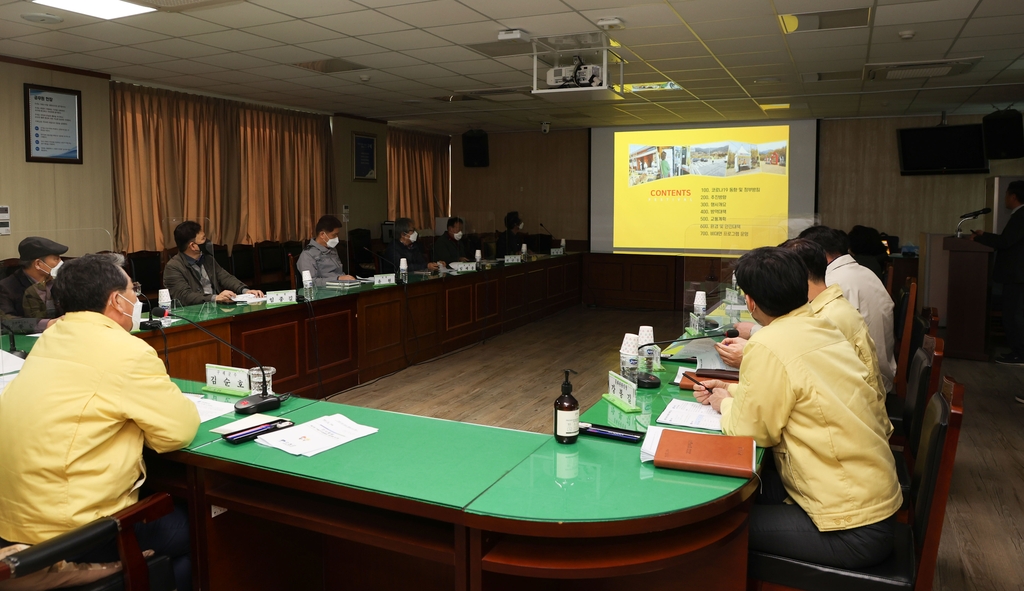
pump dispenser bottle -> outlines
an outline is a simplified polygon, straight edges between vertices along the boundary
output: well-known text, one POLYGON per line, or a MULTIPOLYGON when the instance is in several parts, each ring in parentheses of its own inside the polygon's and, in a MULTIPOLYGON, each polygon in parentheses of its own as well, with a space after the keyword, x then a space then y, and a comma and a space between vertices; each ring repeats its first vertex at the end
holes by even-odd
POLYGON ((574 370, 565 369, 565 379, 561 387, 561 395, 554 401, 554 434, 557 442, 563 444, 571 444, 576 442, 579 432, 579 403, 572 395, 572 385, 569 380, 569 373, 577 374, 574 370))

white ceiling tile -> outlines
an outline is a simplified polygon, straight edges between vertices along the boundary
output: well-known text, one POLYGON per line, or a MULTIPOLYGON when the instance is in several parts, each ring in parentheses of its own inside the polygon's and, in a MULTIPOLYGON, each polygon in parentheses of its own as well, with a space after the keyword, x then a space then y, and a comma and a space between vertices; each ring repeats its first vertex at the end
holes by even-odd
POLYGON ((246 32, 278 41, 282 43, 295 44, 338 38, 338 32, 328 29, 300 20, 292 20, 284 22, 258 26, 245 29, 246 32))
POLYGON ((873 6, 873 0, 775 0, 774 4, 776 9, 779 14, 796 14, 810 12, 818 12, 853 9, 869 7, 873 6))
POLYGON ((0 54, 25 59, 42 59, 68 53, 64 50, 51 48, 39 45, 34 45, 10 39, 0 39, 0 54))
POLYGON ((709 55, 704 45, 698 42, 690 42, 686 43, 674 43, 654 45, 636 46, 631 47, 632 51, 640 58, 647 61, 669 59, 696 57, 703 57, 709 55))
POLYGON ((291 45, 285 45, 276 47, 248 51, 242 52, 247 55, 272 61, 283 64, 303 63, 328 59, 333 56, 327 55, 304 48, 291 45))
POLYGON ((231 28, 244 28, 288 20, 292 17, 246 2, 236 2, 225 5, 189 10, 188 15, 207 21, 231 28))
POLYGON ((386 81, 373 85, 379 88, 385 90, 406 93, 416 91, 422 91, 429 88, 432 92, 436 92, 436 89, 425 84, 411 80, 396 80, 394 81, 386 81))
POLYGON ((425 0, 359 0, 359 3, 369 8, 375 8, 373 9, 417 3, 425 0))
POLYGON ((670 43, 693 42, 696 38, 685 25, 669 25, 656 27, 630 28, 609 32, 609 36, 614 40, 625 46, 661 44, 670 43))
POLYGON ((509 28, 496 21, 482 21, 484 22, 428 28, 429 32, 451 42, 463 45, 492 42, 497 41, 498 33, 509 28))
POLYGON ((969 37, 1012 34, 1020 34, 1024 27, 1024 14, 1018 15, 1008 15, 996 17, 982 18, 972 18, 967 24, 961 34, 962 37, 969 37))
POLYGON ((77 36, 58 31, 49 31, 44 33, 40 33, 19 37, 18 40, 24 42, 67 51, 91 51, 113 47, 114 44, 109 43, 77 36))
POLYGON ((306 77, 293 79, 296 84, 317 89, 324 88, 332 88, 345 83, 331 76, 322 75, 311 77, 306 77))
POLYGON ((872 36, 872 32, 867 28, 856 28, 854 29, 847 29, 812 31, 791 34, 784 37, 785 41, 791 49, 808 49, 826 47, 838 47, 852 45, 866 45, 872 36))
POLYGON ((517 71, 512 71, 501 73, 488 73, 469 76, 472 78, 479 81, 502 86, 515 86, 519 85, 526 86, 532 85, 532 77, 517 71))
POLYGON ((867 60, 863 59, 833 60, 826 60, 802 62, 796 65, 797 70, 802 73, 840 72, 855 71, 853 70, 861 71, 867 60))
POLYGON ((449 76, 452 72, 439 66, 427 64, 388 68, 385 71, 399 77, 427 81, 429 78, 437 76, 449 76))
POLYGON ((398 52, 386 52, 361 56, 353 61, 366 66, 377 69, 382 68, 391 68, 421 64, 425 64, 423 61, 398 52))
MULTIPOLYGON (((999 71, 1012 66, 1017 63, 1012 59, 996 59, 987 57, 977 64, 976 64, 973 70, 978 71, 999 71)), ((1016 49, 1013 53, 1017 53, 1016 49)))
POLYGON ((504 0, 459 0, 464 4, 492 19, 497 19, 558 13, 568 11, 570 7, 557 0, 518 0, 514 1, 504 0))
POLYGON ((410 29, 410 25, 373 10, 365 10, 344 14, 313 18, 308 21, 320 26, 349 35, 359 36, 410 29))
POLYGON ((811 61, 857 59, 866 60, 868 56, 868 45, 859 45, 861 46, 834 47, 811 49, 791 50, 791 54, 795 62, 800 63, 811 61))
POLYGON ((952 44, 952 39, 945 40, 901 42, 895 43, 872 43, 869 59, 874 62, 883 61, 899 61, 912 60, 916 61, 934 59, 942 59, 952 44))
POLYGON ((141 79, 154 79, 172 76, 176 73, 156 67, 140 65, 128 65, 105 69, 107 73, 114 77, 141 79))
POLYGON ((441 63, 457 61, 464 61, 476 59, 480 59, 481 55, 471 50, 455 45, 449 45, 440 47, 407 50, 403 53, 417 59, 431 63, 441 63))
POLYGON ((973 17, 981 17, 1024 14, 1024 4, 1017 0, 982 0, 980 4, 974 13, 973 17))
POLYGON ((116 40, 119 45, 130 45, 166 39, 166 35, 110 21, 106 21, 72 28, 66 31, 70 33, 102 41, 116 40))
POLYGON ((7 39, 23 35, 46 32, 51 29, 40 26, 29 25, 27 22, 18 22, 7 20, 0 20, 0 39, 7 39))
POLYGON ((951 51, 958 52, 972 51, 977 52, 986 52, 986 50, 1005 49, 1021 49, 1023 45, 1020 34, 1013 35, 996 35, 984 37, 979 37, 963 38, 958 39, 951 49, 951 51))
POLYGON ((759 52, 721 56, 717 59, 726 67, 729 68, 737 66, 743 66, 792 63, 788 53, 783 51, 775 52, 759 52))
POLYGON ((714 69, 721 70, 719 62, 711 57, 695 57, 693 58, 683 58, 652 61, 648 63, 655 69, 662 72, 672 74, 681 71, 701 71, 714 69))
POLYGON ((224 53, 225 50, 183 39, 177 38, 164 40, 137 45, 134 47, 179 58, 192 58, 217 54, 224 53))
POLYGON ((348 71, 331 74, 331 76, 344 83, 346 82, 356 86, 363 86, 364 84, 359 77, 369 75, 374 82, 378 82, 401 79, 401 77, 382 70, 370 70, 368 71, 348 71))
POLYGON ((256 92, 258 89, 241 85, 229 84, 215 84, 204 89, 205 91, 220 94, 227 96, 244 96, 249 93, 256 92))
POLYGON ((161 84, 191 88, 203 88, 220 84, 220 82, 198 76, 183 75, 181 76, 172 76, 156 79, 161 84))
POLYGON ((228 30, 219 32, 196 35, 188 37, 189 40, 226 50, 235 51, 251 50, 281 45, 280 42, 237 30, 228 30))
POLYGON ((247 84, 253 82, 270 80, 268 78, 252 74, 246 71, 225 71, 203 76, 212 80, 216 80, 223 83, 240 84, 247 84))
POLYGON ((949 52, 946 57, 949 59, 968 58, 973 58, 982 57, 981 63, 974 67, 983 67, 992 62, 1005 60, 1012 61, 1022 56, 1022 53, 1019 48, 988 50, 983 52, 975 51, 958 52, 954 51, 949 52))
POLYGON ((670 3, 687 23, 701 23, 711 21, 717 21, 739 15, 750 17, 775 17, 771 2, 763 0, 697 0, 693 1, 674 1, 670 3))
POLYGON ((444 76, 422 80, 427 84, 448 91, 477 89, 492 86, 489 84, 463 76, 444 76))
POLYGON ((90 55, 124 62, 142 65, 160 62, 166 62, 175 59, 166 55, 143 50, 131 47, 120 46, 111 48, 89 52, 85 55, 90 55))
POLYGON ((302 47, 338 58, 342 58, 376 53, 388 51, 384 48, 353 37, 345 38, 299 44, 302 47))
POLYGON ((668 4, 649 4, 626 7, 610 8, 582 11, 582 14, 592 22, 596 24, 599 20, 612 17, 619 18, 627 29, 643 27, 656 27, 671 24, 682 23, 678 15, 668 4))
POLYGON ((720 56, 741 53, 776 51, 786 51, 786 45, 781 34, 736 39, 714 40, 709 40, 706 43, 712 54, 720 56))
POLYGON ((506 65, 514 69, 523 70, 532 70, 532 57, 528 56, 511 56, 513 57, 496 58, 497 61, 506 65))
POLYGON ((775 64, 773 65, 745 66, 738 66, 729 68, 729 72, 733 75, 738 77, 751 76, 761 77, 778 75, 783 76, 798 73, 795 64, 775 64))
POLYGON ((434 0, 426 2, 397 7, 385 8, 380 9, 381 12, 409 24, 420 28, 477 22, 487 20, 487 17, 453 0, 434 0))
MULTIPOLYGON (((667 73, 672 80, 681 83, 686 81, 695 80, 726 78, 729 74, 728 70, 718 67, 713 68, 694 69, 684 70, 661 70, 662 72, 667 73)), ((654 63, 653 66, 660 68, 658 63, 654 63)))
POLYGON ((479 59, 477 60, 454 62, 450 62, 443 64, 444 68, 460 75, 472 75, 485 73, 506 72, 513 69, 504 64, 490 59, 479 59))
MULTIPOLYGON (((320 73, 294 66, 281 64, 283 65, 278 65, 247 69, 246 71, 257 75, 280 80, 293 80, 297 78, 312 77, 317 77, 322 75, 320 73)), ((161 63, 160 67, 164 67, 161 63)))
POLYGON ((221 67, 189 60, 179 59, 160 63, 160 68, 181 74, 190 74, 192 75, 205 74, 223 70, 221 67))
POLYGON ((46 58, 44 61, 81 69, 90 70, 99 72, 112 67, 130 65, 124 62, 91 56, 83 54, 65 54, 65 55, 46 58))
POLYGON ((275 63, 271 61, 239 53, 226 53, 217 55, 196 57, 195 60, 200 62, 222 67, 226 69, 248 69, 266 66, 275 65, 275 63))
POLYGON ((534 37, 566 34, 584 32, 597 30, 596 25, 574 12, 540 16, 501 18, 500 23, 509 29, 522 29, 534 37))
POLYGON ((719 21, 712 21, 700 23, 692 23, 691 26, 698 37, 706 41, 714 39, 723 39, 777 34, 781 31, 777 19, 773 16, 762 16, 754 18, 747 18, 719 21))
POLYGON ((923 41, 930 41, 944 39, 953 39, 957 37, 966 20, 954 20, 924 23, 916 23, 912 25, 903 25, 877 26, 873 28, 872 43, 893 43, 900 42, 915 43, 923 41), (899 33, 908 30, 912 30, 916 33, 911 41, 904 41, 899 37, 899 33))
POLYGON ((152 12, 124 18, 117 21, 120 23, 175 37, 193 35, 225 30, 225 27, 180 13, 152 12))
POLYGON ((398 51, 444 46, 449 45, 447 41, 437 36, 422 30, 408 30, 370 35, 364 35, 360 38, 366 41, 386 48, 398 51))
POLYGON ((875 9, 874 26, 880 26, 962 19, 969 17, 976 3, 974 2, 965 2, 961 0, 934 0, 930 1, 880 6, 875 9))
POLYGON ((304 0, 300 2, 293 0, 248 0, 252 3, 297 18, 307 18, 364 10, 363 6, 347 0, 304 0))

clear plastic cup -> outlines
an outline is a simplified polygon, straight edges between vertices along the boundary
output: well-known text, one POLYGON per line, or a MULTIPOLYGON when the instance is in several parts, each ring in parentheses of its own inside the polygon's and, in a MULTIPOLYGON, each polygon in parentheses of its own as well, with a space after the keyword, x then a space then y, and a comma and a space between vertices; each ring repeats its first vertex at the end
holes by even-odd
POLYGON ((251 389, 253 395, 264 394, 263 384, 264 374, 266 377, 267 385, 266 392, 269 396, 274 394, 272 386, 273 376, 276 372, 276 368, 269 366, 263 366, 262 370, 258 367, 249 369, 251 389))

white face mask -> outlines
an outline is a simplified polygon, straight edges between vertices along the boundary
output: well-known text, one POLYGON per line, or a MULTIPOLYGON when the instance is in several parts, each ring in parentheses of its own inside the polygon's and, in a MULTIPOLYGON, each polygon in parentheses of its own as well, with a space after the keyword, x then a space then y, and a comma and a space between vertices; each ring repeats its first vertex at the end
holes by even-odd
POLYGON ((454 238, 456 241, 461 240, 463 236, 463 232, 461 231, 458 232, 454 234, 454 238))
POLYGON ((57 264, 52 268, 47 265, 41 261, 40 262, 49 269, 49 273, 51 277, 55 279, 57 276, 58 270, 63 264, 63 260, 59 260, 57 264))
POLYGON ((326 243, 327 247, 330 248, 334 248, 339 244, 340 240, 338 237, 333 237, 335 238, 330 238, 326 243))
POLYGON ((525 224, 524 222, 520 222, 519 227, 520 231, 521 230, 524 228, 525 224))
POLYGON ((409 239, 411 243, 415 243, 417 241, 418 237, 418 232, 414 230, 411 234, 410 233, 409 239))
MULTIPOLYGON (((139 330, 141 321, 143 303, 137 300, 133 305, 133 310, 131 316, 132 322, 132 326, 131 330, 134 331, 139 330)), ((118 293, 117 296, 131 303, 128 299, 118 293)), ((120 312, 126 316, 129 316, 123 312, 120 312)))

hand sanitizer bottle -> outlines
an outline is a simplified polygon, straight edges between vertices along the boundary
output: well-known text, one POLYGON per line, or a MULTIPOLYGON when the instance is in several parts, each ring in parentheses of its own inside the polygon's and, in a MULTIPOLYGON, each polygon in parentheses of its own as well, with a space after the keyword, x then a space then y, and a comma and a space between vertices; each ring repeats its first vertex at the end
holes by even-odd
POLYGON ((579 432, 579 403, 572 395, 573 387, 569 380, 569 373, 578 373, 570 369, 565 369, 565 379, 561 387, 561 395, 554 401, 554 435, 557 442, 563 444, 571 444, 576 442, 579 432))

